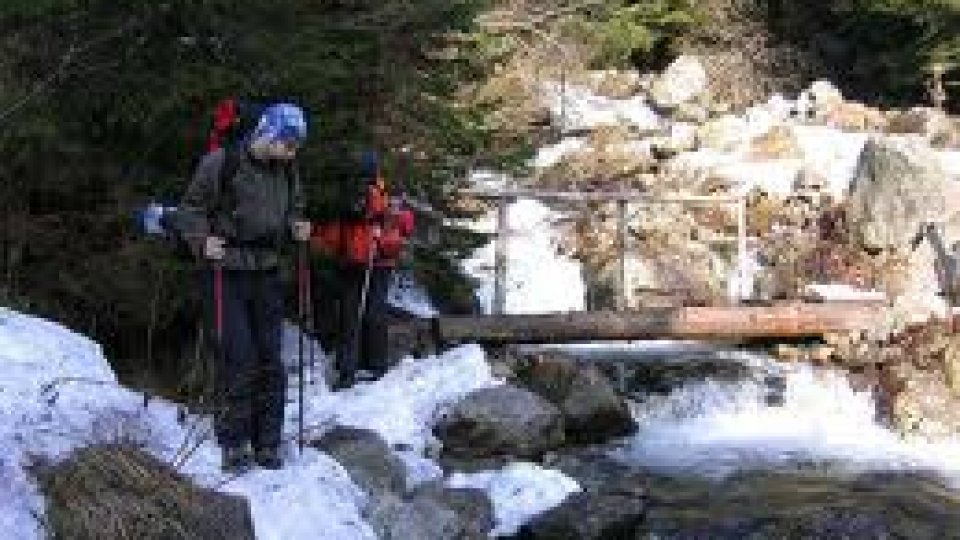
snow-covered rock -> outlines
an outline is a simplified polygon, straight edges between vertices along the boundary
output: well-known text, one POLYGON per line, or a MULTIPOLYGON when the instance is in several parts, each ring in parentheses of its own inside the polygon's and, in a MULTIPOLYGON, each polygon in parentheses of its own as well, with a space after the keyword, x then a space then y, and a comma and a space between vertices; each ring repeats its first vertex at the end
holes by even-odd
POLYGON ((665 71, 654 83, 650 93, 652 101, 659 107, 669 109, 691 100, 701 95, 707 90, 708 80, 707 73, 701 61, 698 57, 690 55, 682 55, 671 63, 665 71))
POLYGON ((937 254, 933 246, 927 241, 922 241, 908 255, 907 267, 904 276, 905 281, 900 286, 900 290, 896 291, 892 307, 886 313, 886 318, 881 331, 890 334, 904 330, 908 325, 924 323, 933 318, 942 318, 947 315, 949 306, 945 298, 941 295, 942 283, 937 273, 937 254))
POLYGON ((844 100, 842 93, 834 84, 826 80, 818 80, 813 82, 803 95, 806 96, 816 109, 821 112, 826 111, 839 106, 844 100))
POLYGON ((710 121, 698 129, 698 142, 701 147, 708 149, 726 152, 732 152, 739 148, 745 141, 745 134, 748 128, 748 122, 739 116, 728 114, 710 121))
POLYGON ((845 198, 855 174, 859 158, 869 135, 863 133, 849 133, 823 126, 793 126, 792 130, 801 149, 805 169, 815 173, 826 180, 828 192, 837 200, 845 198))
POLYGON ((581 137, 566 137, 558 143, 540 148, 531 163, 533 167, 541 169, 551 167, 557 164, 568 154, 582 150, 586 144, 586 139, 581 137))
POLYGON ((595 95, 590 89, 573 85, 562 85, 551 82, 544 85, 544 99, 556 124, 560 126, 562 133, 574 133, 591 130, 604 126, 624 125, 640 133, 656 132, 661 128, 662 120, 647 103, 643 96, 635 96, 623 99, 616 99, 595 95))
POLYGON ((497 525, 491 534, 494 536, 508 536, 516 533, 522 525, 533 517, 560 504, 571 494, 580 491, 579 483, 558 471, 544 468, 532 463, 519 462, 508 465, 502 469, 468 474, 462 473, 454 473, 447 482, 450 487, 459 488, 476 488, 485 490, 493 502, 497 525))

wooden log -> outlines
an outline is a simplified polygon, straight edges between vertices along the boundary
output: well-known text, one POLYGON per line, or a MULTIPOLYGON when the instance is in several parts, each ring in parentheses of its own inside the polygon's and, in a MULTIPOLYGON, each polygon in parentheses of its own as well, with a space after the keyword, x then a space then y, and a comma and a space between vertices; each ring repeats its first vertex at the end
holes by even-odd
POLYGON ((561 314, 526 315, 462 316, 440 317, 434 324, 435 339, 442 343, 478 342, 488 344, 531 343, 555 343, 614 340, 663 339, 722 340, 819 337, 826 333, 862 331, 877 322, 884 308, 879 303, 837 302, 833 303, 761 306, 687 307, 650 308, 627 312, 577 312, 561 314))

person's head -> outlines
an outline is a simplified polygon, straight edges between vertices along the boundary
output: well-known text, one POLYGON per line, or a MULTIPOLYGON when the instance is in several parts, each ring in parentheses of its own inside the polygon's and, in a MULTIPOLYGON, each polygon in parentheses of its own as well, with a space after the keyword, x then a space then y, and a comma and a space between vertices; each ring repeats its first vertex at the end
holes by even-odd
POLYGON ((297 106, 286 103, 281 103, 268 106, 261 115, 257 125, 251 134, 249 144, 251 152, 260 159, 273 159, 288 160, 293 159, 306 138, 307 134, 307 127, 305 117, 302 110, 297 106))
POLYGON ((380 169, 379 162, 379 158, 376 152, 371 150, 367 150, 362 152, 360 159, 361 170, 361 174, 364 179, 373 180, 379 176, 380 169))

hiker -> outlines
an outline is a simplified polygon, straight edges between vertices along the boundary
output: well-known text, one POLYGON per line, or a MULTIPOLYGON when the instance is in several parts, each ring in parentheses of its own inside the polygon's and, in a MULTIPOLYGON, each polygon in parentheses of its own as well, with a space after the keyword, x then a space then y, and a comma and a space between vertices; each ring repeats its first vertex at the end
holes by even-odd
POLYGON ((284 297, 279 270, 285 244, 309 241, 310 223, 302 218, 305 201, 293 161, 308 132, 303 112, 293 104, 275 104, 264 108, 251 131, 232 145, 211 151, 202 157, 180 206, 180 229, 195 255, 206 261, 212 269, 204 286, 212 297, 213 318, 220 334, 218 361, 215 370, 215 386, 220 406, 215 417, 215 432, 223 454, 223 470, 240 472, 254 463, 274 470, 282 466, 280 451, 287 382, 281 356, 281 346, 284 297))
POLYGON ((314 251, 332 256, 335 261, 334 288, 326 287, 327 295, 319 300, 327 305, 316 308, 318 312, 329 312, 332 304, 338 320, 336 354, 339 379, 331 385, 334 389, 350 388, 361 375, 380 378, 387 369, 387 321, 389 309, 387 297, 394 270, 407 238, 413 231, 413 214, 403 207, 399 196, 390 197, 376 152, 363 152, 361 160, 361 174, 343 179, 347 198, 334 221, 320 224, 314 228, 311 244, 314 251))

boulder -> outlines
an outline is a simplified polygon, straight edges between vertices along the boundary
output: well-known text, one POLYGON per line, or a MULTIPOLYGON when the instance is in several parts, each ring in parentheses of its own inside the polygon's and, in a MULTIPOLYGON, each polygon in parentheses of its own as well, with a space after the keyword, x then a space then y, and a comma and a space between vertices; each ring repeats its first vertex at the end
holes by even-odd
POLYGON ((809 97, 819 110, 824 110, 839 106, 844 100, 842 93, 834 84, 826 80, 818 80, 813 82, 807 92, 809 97))
POLYGON ((476 390, 468 395, 443 417, 435 428, 435 433, 442 442, 444 454, 457 458, 485 458, 499 456, 536 459, 548 450, 561 446, 564 441, 564 429, 561 413, 556 407, 535 393, 508 385, 476 390))
POLYGON ((464 488, 450 488, 437 481, 425 483, 406 495, 403 463, 382 438, 374 432, 350 427, 337 427, 310 444, 329 454, 347 470, 354 482, 368 494, 369 500, 363 514, 380 539, 468 540, 485 538, 494 525, 492 504, 484 491, 464 488))
POLYGON ((708 121, 711 115, 712 109, 710 105, 706 105, 698 102, 686 102, 679 105, 672 111, 671 116, 675 121, 697 124, 702 124, 708 121))
POLYGON ((903 390, 893 398, 892 409, 892 419, 895 427, 902 433, 937 440, 954 437, 960 434, 960 401, 955 394, 944 382, 942 377, 935 373, 909 368, 903 390))
POLYGON ((641 76, 637 72, 631 71, 606 70, 590 73, 590 86, 598 95, 616 99, 626 99, 636 95, 642 88, 641 76))
POLYGON ((745 134, 748 129, 748 123, 744 119, 734 115, 728 114, 707 122, 699 128, 697 133, 698 145, 703 148, 725 152, 732 152, 745 142, 745 134))
POLYGON ((956 509, 957 503, 939 478, 919 473, 866 473, 853 478, 836 478, 821 472, 801 472, 742 472, 720 483, 687 478, 671 478, 651 483, 649 505, 642 533, 630 538, 857 538, 951 538, 959 522, 956 509))
POLYGON ((413 494, 413 499, 425 499, 451 510, 457 514, 463 536, 460 538, 487 538, 496 524, 494 510, 492 502, 484 490, 475 488, 450 488, 440 481, 434 481, 423 485, 417 488, 413 494))
POLYGON ((400 458, 379 435, 371 431, 350 427, 338 426, 309 444, 313 447, 327 453, 347 470, 354 482, 369 494, 384 492, 404 493, 405 487, 405 468, 400 458))
POLYGON ((549 455, 544 459, 544 466, 559 470, 565 475, 574 479, 585 493, 611 492, 636 498, 643 498, 647 492, 647 477, 642 470, 617 461, 608 455, 607 450, 602 448, 591 448, 587 447, 567 450, 549 455))
POLYGON ((641 473, 625 465, 616 462, 601 453, 583 452, 559 456, 550 464, 577 480, 583 490, 569 496, 559 505, 537 517, 521 528, 516 537, 523 539, 582 539, 635 538, 642 525, 646 506, 646 479, 641 473))
POLYGON ((953 337, 948 344, 943 354, 944 370, 944 374, 945 382, 953 397, 960 398, 960 339, 953 337))
POLYGON ((947 179, 936 153, 915 138, 886 138, 869 139, 860 156, 850 191, 848 216, 853 234, 863 247, 877 250, 884 249, 901 253, 912 251, 912 245, 923 224, 943 220, 946 209, 945 192, 947 185, 947 179))
POLYGON ((919 473, 867 473, 851 478, 846 475, 839 477, 819 471, 801 471, 785 472, 745 471, 719 482, 688 477, 652 478, 648 483, 650 492, 643 533, 630 538, 792 539, 823 538, 871 539, 884 538, 936 538, 953 537, 959 522, 956 500, 938 477, 919 473))
POLYGON ((650 97, 656 106, 665 109, 672 109, 701 95, 707 90, 708 82, 707 73, 700 59, 695 56, 683 55, 676 59, 654 83, 650 91, 650 97))
POLYGON ((680 153, 695 150, 697 143, 697 129, 695 125, 679 122, 670 126, 669 134, 647 138, 650 144, 651 151, 654 157, 659 160, 668 159, 680 153))
POLYGON ((640 499, 609 492, 595 493, 581 493, 574 493, 556 507, 539 516, 521 528, 515 538, 527 540, 541 539, 548 540, 599 540, 613 538, 634 538, 643 522, 644 502, 640 499))
POLYGON ((914 134, 921 135, 925 133, 928 120, 928 109, 918 107, 907 110, 892 110, 887 115, 887 127, 886 132, 892 134, 914 134))
POLYGON ((855 102, 844 102, 823 112, 820 118, 823 124, 844 131, 854 131, 881 132, 886 129, 887 122, 882 112, 877 109, 855 102))
POLYGON ((170 538, 252 540, 256 538, 249 506, 245 498, 201 488, 166 464, 139 449, 121 445, 99 445, 77 450, 56 466, 38 465, 34 470, 46 507, 45 523, 51 536, 57 538, 115 538, 166 539, 170 538))
POLYGON ((902 319, 903 324, 926 322, 929 318, 943 316, 947 309, 946 301, 942 294, 944 284, 937 272, 939 256, 934 246, 928 241, 924 240, 911 252, 900 270, 899 283, 895 285, 898 289, 891 291, 895 297, 891 312, 902 319))
POLYGON ((365 518, 378 537, 383 540, 404 540, 408 539, 437 540, 456 540, 467 537, 462 536, 462 528, 456 512, 435 500, 427 498, 420 498, 405 500, 395 493, 383 492, 373 498, 365 512, 365 518))
POLYGON ((944 111, 928 107, 915 107, 908 110, 899 110, 889 113, 886 126, 886 132, 894 134, 913 134, 920 135, 933 146, 939 148, 948 148, 954 146, 960 139, 960 130, 957 125, 944 111))
POLYGON ((624 436, 636 431, 636 424, 632 417, 626 400, 619 396, 608 379, 593 365, 577 365, 567 360, 547 357, 540 357, 520 372, 520 380, 525 387, 558 407, 563 417, 566 439, 571 442, 583 444, 600 443, 615 437, 624 436))

